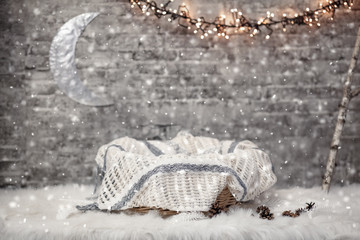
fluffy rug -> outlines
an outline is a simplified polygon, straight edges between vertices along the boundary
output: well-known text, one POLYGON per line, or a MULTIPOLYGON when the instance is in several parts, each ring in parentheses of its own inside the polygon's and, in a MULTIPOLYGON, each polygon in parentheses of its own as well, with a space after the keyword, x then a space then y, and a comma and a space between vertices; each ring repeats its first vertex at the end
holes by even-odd
POLYGON ((0 239, 107 239, 248 239, 360 239, 360 185, 354 185, 346 187, 332 187, 330 194, 323 193, 319 187, 308 189, 299 188, 271 190, 254 201, 232 209, 228 214, 222 213, 210 219, 192 220, 197 216, 184 214, 169 218, 163 219, 155 212, 142 216, 138 215, 112 214, 96 212, 81 213, 75 209, 75 205, 89 203, 83 199, 89 196, 93 188, 89 186, 67 185, 69 186, 49 187, 42 189, 0 190, 0 239), (280 214, 285 210, 294 210, 300 207, 305 207, 305 202, 315 202, 316 206, 312 211, 304 213, 296 218, 285 217, 280 214), (262 204, 268 206, 276 217, 272 220, 260 219, 256 211, 256 207, 262 204))

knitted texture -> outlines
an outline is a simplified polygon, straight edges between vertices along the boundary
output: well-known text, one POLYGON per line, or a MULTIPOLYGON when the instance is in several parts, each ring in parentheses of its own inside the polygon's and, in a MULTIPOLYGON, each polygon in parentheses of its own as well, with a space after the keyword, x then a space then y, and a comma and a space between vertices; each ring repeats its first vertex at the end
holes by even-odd
POLYGON ((208 211, 222 190, 227 186, 237 201, 246 201, 251 200, 272 186, 276 181, 271 162, 267 154, 259 149, 256 145, 249 141, 234 142, 230 141, 219 141, 213 138, 203 137, 195 137, 188 133, 180 132, 175 138, 169 141, 140 141, 127 137, 117 139, 99 149, 96 157, 96 161, 103 174, 103 179, 99 190, 96 204, 99 209, 114 210, 122 210, 135 207, 153 207, 178 211, 208 211))

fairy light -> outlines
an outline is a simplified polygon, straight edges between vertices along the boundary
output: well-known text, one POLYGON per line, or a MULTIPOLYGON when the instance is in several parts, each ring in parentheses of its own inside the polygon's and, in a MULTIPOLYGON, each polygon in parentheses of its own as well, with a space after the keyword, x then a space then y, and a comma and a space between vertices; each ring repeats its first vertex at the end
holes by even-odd
POLYGON ((178 25, 194 32, 194 34, 199 34, 201 39, 204 39, 213 34, 217 36, 229 39, 230 35, 248 33, 251 38, 258 34, 263 30, 267 31, 265 39, 269 39, 273 31, 273 27, 281 24, 283 32, 287 32, 287 25, 304 25, 321 27, 319 20, 326 14, 331 14, 330 20, 333 20, 335 15, 335 11, 342 7, 350 9, 353 5, 353 0, 326 0, 326 3, 320 3, 318 8, 313 10, 306 8, 304 12, 295 14, 294 17, 290 17, 285 12, 279 20, 274 20, 275 14, 268 11, 266 13, 266 17, 262 17, 257 20, 250 20, 245 17, 242 12, 235 8, 230 9, 231 17, 232 19, 228 19, 224 14, 217 17, 212 21, 207 21, 204 17, 196 18, 191 17, 190 12, 185 3, 182 3, 177 9, 167 8, 174 0, 169 0, 164 4, 158 4, 153 0, 129 0, 132 9, 137 5, 146 16, 154 15, 159 18, 166 16, 169 23, 178 20, 178 25))

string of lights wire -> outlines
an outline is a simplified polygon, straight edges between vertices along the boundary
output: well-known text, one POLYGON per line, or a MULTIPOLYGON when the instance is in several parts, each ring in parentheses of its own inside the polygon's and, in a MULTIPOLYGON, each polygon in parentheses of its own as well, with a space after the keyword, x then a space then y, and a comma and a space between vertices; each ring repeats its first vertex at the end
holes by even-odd
POLYGON ((212 21, 208 21, 204 17, 194 18, 190 16, 190 12, 185 4, 181 4, 176 10, 169 7, 173 0, 170 0, 164 4, 158 4, 154 1, 148 0, 129 0, 133 9, 136 5, 145 15, 149 16, 153 13, 157 18, 167 17, 169 22, 178 21, 178 26, 182 27, 194 32, 194 34, 199 34, 201 39, 214 35, 228 39, 230 35, 241 34, 246 33, 253 37, 258 34, 263 30, 267 30, 266 39, 269 39, 275 25, 281 25, 285 33, 288 25, 304 25, 320 27, 320 19, 324 16, 330 14, 330 19, 334 19, 336 10, 343 8, 351 9, 353 5, 353 0, 326 0, 326 3, 320 5, 317 9, 313 10, 308 8, 300 14, 296 14, 291 18, 284 13, 280 20, 274 19, 275 15, 268 10, 266 17, 263 17, 258 20, 253 20, 246 18, 237 8, 229 10, 232 18, 228 23, 225 15, 219 16, 212 21))

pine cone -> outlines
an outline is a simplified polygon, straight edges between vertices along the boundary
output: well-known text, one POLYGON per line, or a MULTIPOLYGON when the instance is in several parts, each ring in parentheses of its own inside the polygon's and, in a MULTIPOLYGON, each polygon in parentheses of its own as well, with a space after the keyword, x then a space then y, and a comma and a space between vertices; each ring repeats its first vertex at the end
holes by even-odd
POLYGON ((259 217, 265 219, 271 220, 275 218, 274 217, 273 213, 271 213, 270 209, 267 207, 263 205, 257 208, 256 212, 259 213, 259 217))

